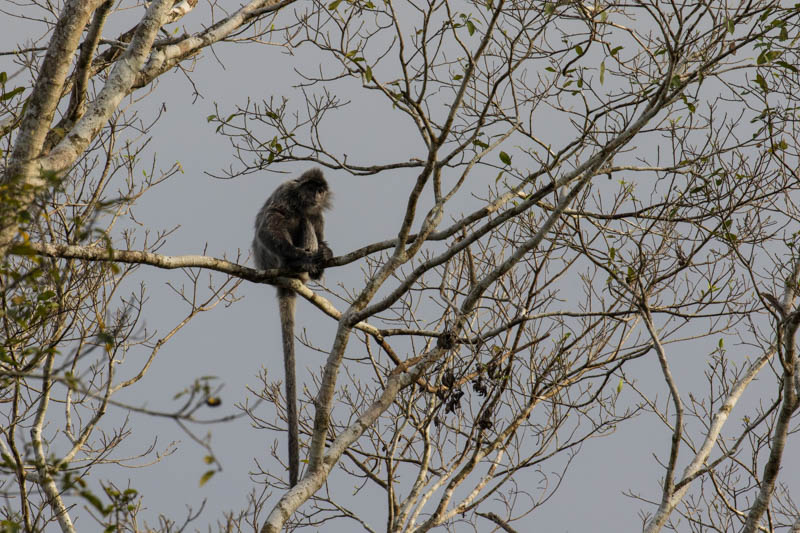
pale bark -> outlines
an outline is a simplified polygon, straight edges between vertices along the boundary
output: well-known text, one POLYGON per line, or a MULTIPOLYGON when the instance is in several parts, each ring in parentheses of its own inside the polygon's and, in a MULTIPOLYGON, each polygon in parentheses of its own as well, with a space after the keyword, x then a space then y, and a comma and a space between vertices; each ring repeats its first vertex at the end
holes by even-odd
POLYGON ((664 378, 668 386, 675 411, 675 419, 672 434, 669 458, 663 483, 661 507, 667 505, 674 491, 675 481, 675 470, 683 433, 683 425, 684 409, 676 383, 669 366, 666 353, 654 324, 646 301, 641 303, 642 309, 642 317, 653 342, 664 378))
MULTIPOLYGON (((663 528, 673 510, 682 500, 688 490, 692 480, 705 471, 704 466, 716 444, 722 429, 739 399, 752 381, 766 364, 775 354, 777 350, 773 350, 764 354, 750 365, 746 373, 732 388, 722 405, 715 414, 703 443, 691 462, 684 470, 682 480, 675 484, 675 489, 663 499, 656 512, 644 529, 644 533, 657 533, 663 528)), ((785 440, 791 405, 787 405, 785 395, 775 432, 775 436, 757 500, 751 508, 744 531, 755 531, 758 527, 758 520, 765 510, 773 491, 785 440)), ((800 278, 800 261, 795 261, 791 277, 787 282, 781 304, 781 312, 785 313, 796 297, 794 289, 800 278)), ((797 406, 795 391, 790 398, 794 400, 794 410, 797 406)), ((793 336, 790 348, 794 354, 793 336)), ((784 392, 786 384, 791 380, 784 378, 784 392)))
POLYGON ((732 411, 749 385, 774 354, 773 351, 762 356, 750 365, 747 372, 734 386, 731 391, 715 414, 702 445, 688 466, 684 469, 682 479, 673 485, 676 487, 660 504, 657 510, 644 529, 644 533, 656 533, 662 529, 673 510, 681 501, 691 485, 690 481, 701 472, 716 444, 720 434, 732 411))
MULTIPOLYGON (((349 338, 353 323, 386 307, 394 301, 393 294, 374 306, 366 307, 386 279, 415 252, 417 241, 421 244, 436 227, 441 219, 441 205, 434 205, 423 221, 420 236, 408 250, 404 247, 416 206, 414 194, 427 182, 423 171, 411 196, 393 257, 367 282, 365 287, 341 318, 335 339, 324 369, 319 391, 315 400, 314 430, 309 451, 309 467, 300 483, 286 493, 274 507, 262 529, 262 533, 279 531, 294 511, 323 484, 340 454, 333 456, 325 451, 329 420, 339 370, 349 338)), ((507 272, 527 254, 538 246, 564 211, 610 157, 640 131, 668 102, 669 85, 665 81, 651 99, 648 105, 638 117, 601 149, 576 168, 556 181, 556 187, 571 186, 569 193, 564 195, 545 223, 532 238, 516 248, 509 258, 488 274, 467 294, 459 312, 459 318, 449 333, 457 335, 475 305, 488 287, 507 272)), ((390 403, 396 394, 388 396, 390 388, 388 383, 380 397, 390 403)), ((418 373, 430 363, 422 363, 417 368, 418 373)), ((430 527, 439 521, 428 521, 424 527, 430 527)), ((444 510, 440 508, 439 519, 444 515, 444 510)), ((364 427, 356 433, 363 433, 364 427)), ((358 418, 367 416, 366 412, 358 418)))
POLYGON ((0 179, 4 185, 13 184, 15 206, 2 214, 0 221, 0 260, 5 257, 12 242, 17 238, 18 230, 17 215, 28 207, 35 197, 35 192, 43 186, 44 182, 34 162, 41 150, 61 96, 62 88, 68 74, 73 55, 78 46, 83 31, 92 13, 103 0, 84 1, 72 0, 66 4, 53 31, 47 52, 41 66, 41 73, 28 100, 27 107, 21 121, 8 167, 0 179))
MULTIPOLYGON (((337 463, 342 455, 378 418, 383 412, 391 406, 399 392, 422 377, 425 371, 438 359, 443 350, 437 347, 426 354, 422 361, 411 370, 403 370, 390 376, 379 398, 374 402, 330 444, 327 451, 314 470, 309 467, 299 483, 284 494, 273 508, 261 529, 261 533, 278 533, 295 510, 310 497, 325 483, 331 470, 337 463)), ((336 363, 329 360, 328 364, 336 363)))
POLYGON ((90 15, 104 0, 89 2, 74 1, 67 4, 57 24, 38 79, 15 141, 15 148, 3 181, 18 180, 19 192, 13 196, 18 207, 3 216, 3 225, 0 231, 0 258, 5 257, 11 244, 19 235, 16 214, 28 207, 38 192, 47 185, 42 175, 57 175, 65 171, 79 158, 119 106, 121 100, 136 88, 145 85, 184 59, 193 55, 203 48, 223 39, 254 17, 276 10, 296 0, 285 0, 281 2, 266 0, 253 1, 197 36, 192 36, 153 52, 152 46, 158 31, 163 24, 174 21, 188 13, 196 4, 196 0, 185 0, 174 5, 166 0, 152 3, 136 29, 129 45, 122 57, 116 62, 102 90, 71 129, 49 153, 40 158, 41 151, 63 89, 71 60, 90 15))
POLYGON ((49 505, 51 506, 63 533, 75 533, 75 529, 59 490, 51 474, 51 467, 48 463, 42 439, 42 431, 49 402, 52 383, 50 376, 53 366, 55 355, 51 353, 46 357, 46 361, 43 369, 44 373, 42 380, 42 389, 33 426, 30 431, 31 441, 35 459, 35 464, 39 477, 38 482, 47 496, 49 505))
POLYGON ((60 143, 46 156, 37 161, 41 172, 60 173, 70 167, 86 149, 117 108, 122 100, 130 91, 138 75, 149 56, 152 45, 171 8, 172 1, 167 0, 158 0, 151 3, 145 15, 139 24, 130 43, 122 57, 116 62, 104 86, 96 98, 88 105, 85 113, 60 143))
POLYGON ((183 60, 194 55, 200 50, 224 39, 254 17, 280 9, 295 2, 296 0, 256 0, 248 3, 229 16, 196 35, 190 36, 156 50, 142 70, 136 82, 136 86, 143 86, 170 69, 183 60))
POLYGON ((782 383, 782 402, 772 436, 770 451, 761 479, 759 492, 748 513, 742 532, 752 533, 758 530, 761 518, 767 510, 774 491, 781 464, 792 417, 800 404, 798 397, 799 392, 795 385, 798 362, 795 338, 800 324, 800 309, 788 312, 796 296, 795 289, 800 279, 800 260, 795 260, 792 276, 787 281, 781 311, 786 318, 778 326, 779 337, 777 341, 782 346, 779 354, 783 370, 782 383))
MULTIPOLYGON (((342 317, 342 313, 328 300, 313 291, 297 279, 281 277, 290 273, 278 269, 258 270, 225 260, 207 256, 195 255, 170 256, 135 250, 120 250, 96 246, 86 246, 30 242, 19 253, 34 253, 49 257, 90 261, 109 261, 130 264, 141 264, 166 269, 199 268, 216 271, 239 278, 260 283, 268 283, 273 285, 292 289, 327 315, 337 320, 342 317)), ((377 328, 361 320, 352 327, 376 337, 379 341, 383 340, 383 333, 377 328)))

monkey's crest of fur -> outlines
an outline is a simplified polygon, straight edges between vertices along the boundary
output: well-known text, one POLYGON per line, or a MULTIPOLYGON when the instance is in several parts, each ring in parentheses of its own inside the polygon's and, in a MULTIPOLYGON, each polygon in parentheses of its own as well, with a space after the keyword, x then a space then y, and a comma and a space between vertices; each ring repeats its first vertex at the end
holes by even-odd
POLYGON ((332 195, 321 170, 314 168, 306 172, 298 178, 289 182, 289 188, 278 187, 273 195, 281 193, 279 198, 275 198, 273 203, 277 205, 285 205, 295 212, 304 212, 308 214, 318 214, 332 208, 332 195))

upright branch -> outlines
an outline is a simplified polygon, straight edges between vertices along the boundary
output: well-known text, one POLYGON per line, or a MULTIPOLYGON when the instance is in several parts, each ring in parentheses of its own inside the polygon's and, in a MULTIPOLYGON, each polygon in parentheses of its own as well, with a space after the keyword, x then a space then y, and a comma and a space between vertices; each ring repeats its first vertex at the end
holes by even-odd
POLYGON ((761 519, 768 508, 774 492, 783 457, 792 418, 800 405, 800 381, 798 377, 800 362, 798 357, 796 337, 800 321, 800 307, 794 305, 800 292, 800 258, 795 258, 790 277, 786 278, 784 292, 781 299, 775 302, 782 320, 776 325, 776 343, 778 347, 778 356, 783 370, 780 381, 782 397, 781 404, 771 438, 771 446, 760 482, 759 490, 754 502, 750 508, 742 532, 753 533, 761 528, 761 519))

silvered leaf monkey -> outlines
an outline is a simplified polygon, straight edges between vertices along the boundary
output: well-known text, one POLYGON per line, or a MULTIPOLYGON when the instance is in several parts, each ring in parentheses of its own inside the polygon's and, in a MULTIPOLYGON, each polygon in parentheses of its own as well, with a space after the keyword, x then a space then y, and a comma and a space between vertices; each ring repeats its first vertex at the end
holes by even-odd
MULTIPOLYGON (((324 238, 324 224, 323 211, 331 208, 331 194, 321 169, 308 170, 298 178, 281 184, 266 201, 255 218, 255 234, 252 245, 256 266, 260 269, 282 268, 292 271, 294 276, 304 282, 310 279, 318 280, 322 277, 324 266, 332 257, 332 252, 324 238)), ((294 337, 295 294, 292 290, 278 287, 277 292, 282 333, 285 373, 286 405, 289 430, 289 474, 291 487, 297 483, 299 471, 299 454, 294 337)))

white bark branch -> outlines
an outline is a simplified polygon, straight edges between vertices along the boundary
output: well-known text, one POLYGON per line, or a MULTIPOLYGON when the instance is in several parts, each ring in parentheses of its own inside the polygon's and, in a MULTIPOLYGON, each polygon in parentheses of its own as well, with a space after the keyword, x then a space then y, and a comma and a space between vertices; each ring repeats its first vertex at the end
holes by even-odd
POLYGON ((394 373, 390 376, 382 393, 362 414, 331 443, 322 460, 318 462, 316 468, 310 466, 301 480, 283 495, 270 513, 261 529, 261 533, 279 533, 283 526, 296 509, 309 498, 325 483, 331 470, 337 463, 342 455, 364 432, 368 428, 372 426, 380 415, 391 406, 399 392, 422 377, 423 373, 441 356, 442 349, 437 347, 430 351, 413 371, 402 371, 394 373))
POLYGON ((644 533, 655 533, 661 530, 672 511, 680 502, 688 490, 690 483, 683 481, 693 479, 706 462, 717 441, 721 431, 738 401, 751 382, 774 354, 774 350, 764 354, 757 360, 752 363, 745 374, 733 387, 721 406, 714 415, 704 442, 688 466, 684 470, 682 480, 676 484, 677 489, 672 493, 668 501, 662 501, 658 509, 644 530, 644 533))
POLYGON ((779 353, 783 369, 782 382, 782 402, 771 440, 770 452, 763 473, 758 494, 748 513, 742 533, 753 533, 758 529, 761 518, 767 510, 772 497, 780 468, 792 418, 800 403, 795 383, 798 364, 795 339, 800 323, 800 308, 790 313, 788 311, 797 294, 796 288, 800 279, 800 259, 795 259, 791 276, 786 282, 782 304, 787 316, 778 326, 778 342, 781 348, 779 353))
POLYGON ((42 431, 49 402, 49 397, 52 385, 50 374, 52 370, 55 354, 50 352, 47 356, 44 368, 42 391, 33 425, 30 431, 31 437, 31 444, 34 452, 35 464, 39 477, 38 483, 47 496, 49 505, 51 506, 63 533, 75 533, 75 529, 66 507, 62 499, 58 488, 50 473, 50 467, 47 462, 47 458, 42 440, 42 431))
MULTIPOLYGON (((49 257, 90 261, 111 261, 120 263, 149 265, 164 269, 199 268, 216 271, 235 277, 258 283, 268 283, 279 287, 290 288, 324 313, 338 321, 343 315, 330 301, 316 293, 297 279, 284 277, 288 272, 275 269, 261 271, 218 258, 197 255, 169 256, 142 251, 130 250, 118 250, 104 247, 41 243, 33 242, 25 245, 15 252, 20 254, 33 253, 49 257)), ((387 353, 395 364, 400 365, 404 364, 384 338, 384 333, 376 327, 362 320, 352 327, 371 335, 387 353)))
POLYGON ((660 508, 669 502, 674 491, 675 481, 675 469, 682 439, 684 410, 677 386, 669 366, 666 354, 652 319, 652 316, 646 302, 642 302, 642 317, 653 342, 664 378, 668 386, 675 410, 675 420, 672 434, 669 458, 663 484, 662 495, 662 501, 660 508))
POLYGON ((145 15, 139 24, 129 45, 122 57, 115 64, 103 88, 93 102, 89 104, 86 112, 65 137, 48 155, 38 161, 41 171, 58 173, 64 171, 76 161, 118 107, 123 98, 129 93, 136 79, 150 54, 151 47, 159 30, 165 21, 172 6, 171 0, 156 0, 150 4, 145 15))
POLYGON ((16 202, 14 208, 2 213, 0 236, 0 260, 5 257, 11 244, 18 235, 17 214, 27 208, 33 200, 36 192, 44 183, 34 163, 41 150, 61 96, 62 91, 73 55, 78 46, 83 31, 92 13, 103 0, 70 0, 65 6, 54 29, 47 52, 41 66, 39 75, 22 118, 8 166, 4 175, 0 176, 0 183, 15 186, 12 199, 16 202))

